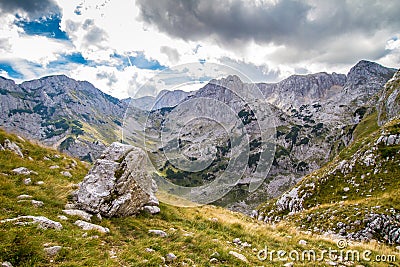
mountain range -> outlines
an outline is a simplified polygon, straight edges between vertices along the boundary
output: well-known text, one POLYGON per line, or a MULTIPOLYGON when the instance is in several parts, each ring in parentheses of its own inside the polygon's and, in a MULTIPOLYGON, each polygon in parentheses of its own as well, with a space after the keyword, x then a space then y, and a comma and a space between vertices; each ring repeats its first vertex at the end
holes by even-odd
MULTIPOLYGON (((384 67, 376 63, 363 60, 350 69, 347 74, 323 73, 304 75, 294 75, 277 83, 259 83, 255 84, 261 91, 273 114, 276 133, 276 149, 271 168, 266 180, 256 192, 248 193, 249 181, 245 178, 255 172, 262 149, 257 119, 253 118, 253 114, 240 102, 232 91, 240 91, 255 85, 243 83, 238 76, 230 76, 220 80, 213 80, 197 91, 188 93, 181 91, 163 91, 155 98, 150 97, 120 100, 103 93, 88 82, 76 81, 63 75, 46 77, 17 84, 11 80, 0 77, 0 89, 1 107, 0 124, 2 128, 85 160, 92 161, 99 156, 105 147, 113 141, 122 139, 121 130, 126 131, 124 118, 134 118, 134 129, 130 129, 131 136, 124 133, 124 140, 140 146, 145 144, 143 130, 148 131, 147 137, 155 143, 146 146, 159 175, 184 186, 192 186, 209 182, 222 173, 229 161, 226 156, 230 149, 229 139, 221 129, 203 121, 198 122, 198 130, 195 134, 192 128, 182 129, 181 149, 189 153, 197 148, 201 150, 211 145, 217 145, 219 155, 207 169, 194 173, 190 173, 176 169, 163 154, 164 144, 158 143, 163 121, 175 110, 175 106, 188 100, 203 98, 210 98, 221 101, 233 109, 243 122, 250 141, 250 150, 249 161, 244 171, 244 178, 238 181, 231 192, 215 203, 248 213, 266 199, 276 197, 294 185, 306 175, 320 168, 355 140, 355 130, 360 122, 369 116, 374 116, 375 105, 379 99, 393 99, 381 92, 383 87, 397 70, 384 67), (209 137, 206 141, 197 137, 205 134, 209 137)), ((389 102, 378 115, 382 123, 387 120, 386 116, 396 112, 396 101, 389 102)))

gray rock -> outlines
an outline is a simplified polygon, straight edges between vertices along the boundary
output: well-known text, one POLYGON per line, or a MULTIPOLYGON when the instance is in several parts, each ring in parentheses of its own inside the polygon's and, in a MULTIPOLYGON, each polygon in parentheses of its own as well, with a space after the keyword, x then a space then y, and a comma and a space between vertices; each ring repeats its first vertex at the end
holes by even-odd
POLYGON ((91 221, 91 219, 92 215, 84 211, 75 209, 66 209, 62 211, 67 215, 73 216, 77 216, 86 221, 91 221))
POLYGON ((44 181, 39 181, 35 183, 37 184, 35 185, 44 185, 44 181))
POLYGON ((0 151, 4 151, 5 150, 3 146, 0 144, 0 151))
POLYGON ((14 153, 22 158, 24 158, 23 154, 20 148, 16 143, 12 142, 8 139, 5 139, 4 144, 4 149, 8 150, 14 153))
POLYGON ((18 167, 20 168, 16 168, 11 171, 13 172, 20 175, 28 175, 34 172, 24 167, 18 167))
POLYGON ((151 234, 154 234, 159 236, 162 237, 166 237, 168 236, 166 232, 162 230, 150 229, 152 230, 147 231, 151 234))
POLYGON ((106 227, 102 227, 102 226, 91 223, 86 222, 81 220, 78 220, 73 223, 82 229, 85 230, 94 230, 98 231, 102 233, 108 233, 111 231, 106 227))
POLYGON ((299 240, 298 244, 301 245, 307 245, 307 241, 303 240, 299 240))
POLYGON ((31 200, 31 203, 33 206, 39 208, 37 207, 42 207, 44 205, 43 201, 31 200))
POLYGON ((176 255, 172 253, 168 253, 165 258, 166 260, 166 262, 172 262, 176 260, 177 258, 177 256, 176 255))
POLYGON ((246 257, 242 254, 239 253, 235 251, 229 251, 229 255, 231 255, 240 260, 247 263, 248 261, 246 257))
POLYGON ((50 169, 56 169, 61 168, 57 165, 53 165, 48 168, 50 169))
POLYGON ((59 215, 57 216, 60 220, 67 221, 68 219, 69 218, 63 215, 59 215))
POLYGON ((71 178, 72 176, 72 174, 68 171, 63 171, 61 172, 60 172, 63 176, 71 178))
POLYGON ((21 200, 22 199, 29 199, 33 197, 31 195, 21 194, 23 195, 20 195, 16 198, 21 200))
POLYGON ((31 178, 27 178, 23 180, 23 183, 26 185, 30 185, 32 182, 31 178))
POLYGON ((54 221, 51 220, 43 216, 20 216, 20 217, 9 219, 5 219, 0 221, 0 223, 15 222, 15 224, 19 225, 23 225, 38 224, 38 227, 42 229, 51 229, 60 230, 63 228, 61 223, 54 221), (26 221, 29 220, 31 221, 26 221))
POLYGON ((10 262, 6 261, 1 263, 1 267, 13 267, 13 266, 10 262))
POLYGON ((145 206, 144 205, 143 210, 153 215, 156 214, 160 213, 160 208, 157 206, 145 206))
POLYGON ((138 213, 149 201, 151 196, 154 196, 154 182, 151 177, 147 172, 145 167, 147 163, 147 154, 142 149, 118 143, 113 143, 103 154, 101 158, 97 160, 92 168, 82 182, 79 189, 73 193, 73 198, 77 208, 95 214, 99 213, 105 217, 112 217, 129 216, 138 213))
POLYGON ((62 246, 54 246, 50 247, 44 248, 44 252, 45 252, 47 256, 52 257, 56 256, 60 251, 62 248, 62 246))

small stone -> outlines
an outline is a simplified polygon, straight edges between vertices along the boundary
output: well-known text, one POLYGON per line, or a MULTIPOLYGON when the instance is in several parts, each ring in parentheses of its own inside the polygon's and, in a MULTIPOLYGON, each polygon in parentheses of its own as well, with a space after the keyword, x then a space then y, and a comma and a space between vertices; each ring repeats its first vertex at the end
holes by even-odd
POLYGON ((59 251, 63 248, 60 246, 54 246, 50 247, 44 248, 44 250, 47 255, 47 256, 52 257, 53 257, 59 253, 59 251))
POLYGON ((146 252, 151 253, 155 251, 154 249, 150 248, 146 248, 145 250, 146 252))
POLYGON ((167 262, 172 262, 176 260, 177 258, 177 256, 172 253, 168 253, 165 258, 167 262))
POLYGON ((45 156, 44 155, 43 160, 47 161, 51 160, 47 157, 45 156))
POLYGON ((16 168, 11 171, 17 174, 24 175, 28 175, 32 173, 32 171, 24 167, 18 167, 20 168, 16 168))
POLYGON ((215 258, 219 258, 220 256, 221 255, 217 252, 214 252, 214 253, 210 255, 210 257, 215 258))
POLYGON ((28 159, 29 161, 33 161, 33 158, 29 156, 28 159))
POLYGON ((346 187, 342 189, 344 190, 342 191, 346 192, 350 191, 350 188, 348 187, 346 187))
POLYGON ((294 263, 293 262, 289 262, 283 265, 285 267, 293 267, 294 265, 294 263))
POLYGON ((67 203, 65 206, 66 211, 67 210, 71 209, 75 209, 76 208, 75 204, 71 203, 67 203))
POLYGON ((71 178, 72 176, 73 175, 69 172, 67 171, 64 171, 60 172, 63 176, 71 178))
POLYGON ((247 258, 242 254, 239 253, 234 251, 229 251, 229 255, 231 255, 240 260, 244 262, 248 262, 247 258))
POLYGON ((298 244, 301 245, 307 245, 307 241, 303 240, 299 240, 298 244))
POLYGON ((232 242, 235 244, 241 244, 241 242, 240 238, 235 238, 235 240, 234 238, 232 242))
POLYGON ((32 182, 31 178, 27 178, 23 180, 23 183, 26 185, 30 185, 32 182))
POLYGON ((212 263, 217 263, 218 261, 219 260, 215 258, 211 258, 209 262, 212 263))
POLYGON ((144 205, 143 210, 153 215, 156 214, 158 214, 160 212, 160 208, 156 206, 145 206, 144 205))
POLYGON ((399 252, 400 250, 400 246, 396 246, 396 248, 399 252))
POLYGON ((214 218, 216 217, 208 219, 213 222, 218 222, 218 218, 214 218))
POLYGON ((39 181, 35 183, 38 185, 44 185, 44 181, 39 181))
POLYGON ((81 229, 86 230, 96 230, 102 233, 109 233, 110 231, 107 227, 103 227, 99 225, 94 224, 86 222, 86 221, 77 220, 74 224, 81 228, 81 229))
POLYGON ((48 168, 50 169, 56 169, 61 168, 57 165, 53 165, 48 168))
POLYGON ((37 208, 40 207, 42 207, 44 205, 43 201, 31 200, 32 205, 37 208))
POLYGON ((161 230, 150 230, 148 231, 150 234, 154 234, 157 235, 161 237, 166 237, 168 236, 167 233, 161 230))
POLYGON ((84 220, 88 221, 92 221, 91 220, 92 215, 84 211, 75 209, 65 209, 67 210, 63 210, 63 214, 64 213, 67 215, 73 216, 77 216, 84 220))
POLYGON ((328 265, 333 266, 337 266, 338 264, 337 263, 332 261, 328 261, 328 263, 327 261, 328 265))
POLYGON ((59 215, 57 216, 60 220, 64 220, 64 221, 68 220, 68 217, 67 217, 63 215, 59 215))
POLYGON ((1 267, 13 267, 11 263, 7 261, 3 262, 2 261, 1 267))
POLYGON ((251 247, 252 245, 247 242, 245 242, 241 244, 243 248, 251 247))
POLYGON ((19 199, 28 199, 33 197, 31 195, 23 194, 21 195, 20 195, 16 198, 19 199))

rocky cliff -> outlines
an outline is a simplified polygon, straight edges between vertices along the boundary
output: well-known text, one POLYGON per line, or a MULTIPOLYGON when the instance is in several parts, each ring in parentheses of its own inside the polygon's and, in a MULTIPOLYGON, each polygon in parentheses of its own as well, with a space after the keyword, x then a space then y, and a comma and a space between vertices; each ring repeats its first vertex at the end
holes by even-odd
POLYGON ((0 78, 0 92, 1 106, 0 125, 5 129, 16 132, 28 138, 37 140, 46 145, 50 145, 68 153, 90 161, 94 160, 106 146, 104 145, 120 138, 119 132, 126 106, 123 102, 104 93, 97 89, 91 84, 87 82, 76 81, 65 76, 61 75, 47 77, 18 84, 4 78, 0 78))

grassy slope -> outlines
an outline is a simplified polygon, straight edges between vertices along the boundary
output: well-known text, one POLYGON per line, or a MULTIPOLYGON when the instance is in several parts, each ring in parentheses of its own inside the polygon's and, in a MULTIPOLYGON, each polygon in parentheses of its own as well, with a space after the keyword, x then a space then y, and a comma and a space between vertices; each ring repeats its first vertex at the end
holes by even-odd
POLYGON ((338 222, 343 222, 354 226, 350 231, 356 231, 363 226, 362 222, 358 227, 354 222, 358 220, 363 220, 368 213, 391 214, 393 209, 398 213, 400 209, 400 179, 400 145, 378 145, 373 154, 377 156, 375 165, 366 166, 358 161, 349 173, 344 174, 339 171, 332 171, 342 160, 350 161, 374 147, 375 142, 383 131, 387 135, 400 133, 400 120, 395 120, 380 128, 376 125, 376 112, 363 119, 354 131, 356 139, 350 146, 343 149, 335 159, 322 168, 306 176, 297 186, 300 192, 311 194, 304 199, 303 206, 305 210, 299 213, 287 216, 289 211, 285 210, 278 213, 274 211, 276 198, 260 206, 260 210, 269 215, 282 217, 305 230, 313 231, 317 233, 335 229, 338 222), (349 188, 348 192, 344 191, 345 186, 349 188), (311 188, 310 184, 316 186, 311 188))
MULTIPOLYGON (((87 233, 72 224, 77 218, 70 217, 69 221, 61 221, 64 228, 60 231, 39 229, 35 226, 20 226, 9 223, 0 223, 0 261, 9 261, 15 266, 157 266, 163 263, 161 257, 172 251, 178 258, 171 266, 183 266, 182 261, 192 266, 211 266, 209 262, 211 253, 218 252, 219 262, 213 266, 255 266, 264 264, 268 266, 282 266, 282 261, 262 262, 257 259, 257 251, 267 246, 271 250, 327 249, 335 246, 333 241, 299 232, 289 225, 283 224, 271 226, 253 220, 243 215, 212 206, 207 206, 196 208, 179 208, 161 204, 161 214, 154 216, 143 214, 136 217, 104 219, 100 222, 94 221, 99 224, 110 228, 111 234, 102 234, 92 231, 87 233), (45 245, 61 245, 64 249, 54 258, 48 258, 42 250, 45 245), (251 248, 240 249, 231 241, 237 237, 252 244, 251 248), (230 250, 238 251, 247 257, 250 263, 246 264, 228 254, 230 250), (148 234, 148 229, 160 229, 168 232, 168 237, 162 238, 148 234), (308 240, 307 245, 303 246, 298 244, 299 239, 308 240), (145 248, 153 248, 154 252, 146 252, 145 248)), ((40 215, 56 221, 60 221, 57 217, 67 202, 69 193, 73 190, 73 184, 80 182, 88 170, 81 162, 71 171, 73 178, 66 178, 59 173, 74 161, 68 157, 55 158, 57 151, 43 148, 21 140, 0 130, 0 144, 7 138, 17 143, 23 150, 24 160, 9 151, 0 151, 0 219, 11 218, 21 215, 40 215), (34 182, 30 185, 24 185, 22 181, 26 176, 12 174, 11 170, 22 165, 39 173, 30 176, 34 182), (19 194, 28 194, 45 203, 43 207, 36 208, 27 202, 18 203, 16 199, 19 194), (49 170, 50 165, 59 165, 60 169, 49 170), (44 185, 35 185, 38 180, 44 181, 44 185), (46 156, 51 160, 42 160, 46 156), (29 160, 29 155, 33 160, 29 160)), ((356 244, 352 249, 362 250, 368 248, 379 254, 394 254, 390 247, 377 244, 356 244)), ((365 266, 387 266, 375 263, 361 262, 365 266)), ((299 262, 294 266, 310 266, 309 262, 299 262)), ((327 263, 313 263, 313 266, 325 266, 327 263)))

